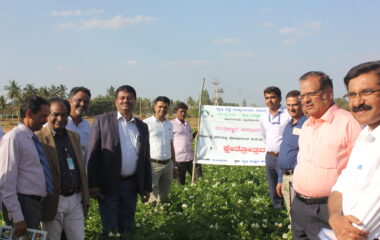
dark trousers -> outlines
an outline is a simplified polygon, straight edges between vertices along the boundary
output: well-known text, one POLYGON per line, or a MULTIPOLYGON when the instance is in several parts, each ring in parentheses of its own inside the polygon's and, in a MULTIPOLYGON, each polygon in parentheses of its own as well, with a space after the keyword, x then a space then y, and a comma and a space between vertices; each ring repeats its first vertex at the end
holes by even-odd
POLYGON ((137 198, 137 178, 133 177, 132 179, 124 180, 120 180, 120 188, 117 194, 110 195, 98 200, 100 213, 103 227, 102 239, 108 239, 109 232, 117 233, 123 234, 131 232, 135 214, 136 210, 137 198))
MULTIPOLYGON (((28 228, 36 229, 40 229, 40 224, 42 216, 42 203, 41 201, 27 195, 22 194, 18 194, 18 200, 21 207, 22 213, 25 221, 28 228)), ((8 212, 3 202, 2 206, 3 210, 3 216, 5 221, 7 225, 11 226, 13 222, 8 218, 8 212)))
POLYGON ((277 209, 281 209, 282 207, 282 198, 278 196, 276 190, 276 186, 278 182, 278 177, 280 172, 278 162, 278 157, 274 156, 271 155, 267 153, 265 157, 266 163, 266 173, 269 189, 270 198, 274 208, 277 209))
POLYGON ((304 240, 308 239, 313 240, 319 240, 318 234, 322 228, 332 229, 328 224, 328 213, 327 204, 307 204, 299 200, 297 195, 292 202, 291 211, 291 222, 293 239, 298 240, 304 240))
MULTIPOLYGON (((192 176, 193 165, 193 161, 188 161, 190 162, 177 162, 176 164, 178 167, 179 179, 179 183, 183 185, 185 184, 186 176, 186 172, 187 172, 192 176)), ((202 169, 200 164, 196 164, 195 171, 195 178, 197 179, 201 177, 202 177, 202 169)))

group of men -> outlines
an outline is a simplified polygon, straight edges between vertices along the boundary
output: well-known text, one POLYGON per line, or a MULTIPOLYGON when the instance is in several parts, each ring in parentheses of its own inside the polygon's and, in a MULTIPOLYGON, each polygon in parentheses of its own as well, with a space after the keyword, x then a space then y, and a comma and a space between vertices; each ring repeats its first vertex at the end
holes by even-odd
MULTIPOLYGON (((142 121, 134 116, 133 111, 136 105, 136 91, 132 86, 122 85, 115 91, 115 104, 117 111, 96 116, 92 126, 82 117, 88 109, 91 97, 90 90, 81 86, 72 89, 67 100, 60 98, 53 98, 46 100, 38 96, 26 97, 20 108, 20 123, 13 129, 2 137, 0 144, 0 193, 3 203, 3 212, 6 223, 15 227, 15 237, 24 236, 27 228, 38 229, 42 222, 42 229, 48 232, 47 239, 66 239, 75 240, 84 239, 84 221, 89 205, 89 196, 97 199, 103 227, 102 239, 108 239, 110 232, 125 234, 130 232, 133 224, 138 194, 143 202, 157 203, 167 201, 173 176, 179 174, 180 183, 185 184, 186 171, 190 171, 193 158, 192 144, 193 136, 189 123, 186 119, 188 107, 182 102, 175 109, 177 117, 171 121, 165 119, 171 102, 167 97, 159 96, 154 101, 154 115, 142 121)), ((0 137, 4 134, 1 128, 0 137)), ((198 170, 197 177, 202 174, 198 170)))
POLYGON ((347 90, 345 97, 348 102, 351 113, 340 108, 334 103, 333 84, 331 78, 325 73, 318 71, 307 72, 299 78, 300 91, 296 90, 290 91, 286 97, 287 113, 281 105, 281 90, 276 87, 269 87, 264 90, 265 102, 269 109, 268 114, 263 114, 260 120, 262 136, 266 145, 266 171, 270 196, 274 209, 282 209, 282 197, 290 214, 293 239, 319 239, 323 236, 330 236, 329 230, 333 230, 337 239, 380 239, 380 191, 378 186, 380 182, 380 153, 378 149, 380 136, 380 60, 361 64, 354 67, 348 72, 344 79, 347 90))

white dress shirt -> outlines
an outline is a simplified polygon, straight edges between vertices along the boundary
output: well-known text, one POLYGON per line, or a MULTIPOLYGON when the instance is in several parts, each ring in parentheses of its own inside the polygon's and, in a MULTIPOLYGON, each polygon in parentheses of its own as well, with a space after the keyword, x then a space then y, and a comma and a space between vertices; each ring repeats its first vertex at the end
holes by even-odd
POLYGON ((282 139, 283 132, 287 123, 288 123, 291 118, 286 109, 281 106, 280 107, 275 115, 273 115, 268 111, 267 113, 263 113, 260 118, 261 133, 266 147, 266 152, 279 152, 282 139))
POLYGON ((157 120, 155 116, 151 116, 143 121, 148 125, 149 131, 150 153, 152 159, 160 160, 164 160, 171 159, 171 142, 173 139, 173 129, 172 124, 167 120, 163 121, 157 120))
POLYGON ((44 173, 36 147, 32 138, 33 134, 32 130, 23 124, 20 123, 2 138, 0 144, 0 193, 3 203, 6 207, 12 219, 13 223, 25 220, 24 219, 18 199, 17 193, 45 197, 47 193, 44 173))
POLYGON ((70 115, 68 118, 68 122, 66 128, 79 134, 80 138, 80 143, 83 155, 84 157, 85 151, 86 151, 89 138, 91 131, 91 127, 89 123, 86 119, 82 118, 82 120, 77 126, 75 123, 72 119, 70 115))
POLYGON ((380 126, 371 131, 367 125, 361 132, 355 144, 351 154, 346 168, 339 177, 332 191, 336 191, 342 193, 342 206, 344 215, 352 215, 359 219, 363 224, 359 226, 356 225, 358 228, 369 232, 368 239, 380 238, 380 153, 380 126))
POLYGON ((118 112, 117 116, 118 124, 118 128, 120 140, 121 149, 122 157, 122 163, 121 176, 126 177, 135 174, 137 166, 138 154, 140 150, 140 135, 136 125, 134 116, 129 122, 118 112))

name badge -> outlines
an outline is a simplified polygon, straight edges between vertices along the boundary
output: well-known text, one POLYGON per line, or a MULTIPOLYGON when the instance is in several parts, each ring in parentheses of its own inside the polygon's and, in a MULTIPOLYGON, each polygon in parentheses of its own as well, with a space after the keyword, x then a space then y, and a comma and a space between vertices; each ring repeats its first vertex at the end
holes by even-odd
POLYGON ((75 168, 73 160, 71 157, 69 157, 66 159, 68 164, 69 170, 74 170, 75 168))
POLYGON ((293 128, 293 135, 300 135, 301 129, 299 128, 293 128))

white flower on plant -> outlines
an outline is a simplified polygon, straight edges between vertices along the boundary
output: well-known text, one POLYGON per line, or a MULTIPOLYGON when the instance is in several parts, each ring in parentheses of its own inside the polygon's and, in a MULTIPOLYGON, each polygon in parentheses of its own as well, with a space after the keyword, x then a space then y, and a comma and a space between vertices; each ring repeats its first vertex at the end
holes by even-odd
POLYGON ((243 200, 239 199, 238 202, 239 204, 243 202, 243 200))
POLYGON ((112 232, 109 232, 108 236, 110 237, 114 237, 116 235, 112 232))
POLYGON ((274 225, 277 227, 278 225, 278 223, 276 221, 274 225))
POLYGON ((231 223, 234 223, 234 220, 232 218, 231 223))
POLYGON ((232 183, 232 187, 235 187, 237 185, 234 183, 232 183))
POLYGON ((188 189, 189 188, 185 187, 184 190, 187 191, 188 189))
POLYGON ((263 222, 267 223, 267 219, 263 219, 263 222))
POLYGON ((282 223, 279 223, 278 226, 280 229, 282 227, 282 223))
POLYGON ((242 222, 240 222, 239 225, 242 226, 245 224, 242 222))
POLYGON ((191 195, 190 194, 189 199, 193 199, 195 197, 191 195))
POLYGON ((262 226, 263 228, 267 228, 267 224, 263 223, 262 226))
POLYGON ((205 182, 208 183, 209 181, 210 180, 206 179, 205 182))
POLYGON ((282 238, 287 239, 288 235, 287 237, 287 234, 284 233, 282 236, 282 238))
POLYGON ((136 227, 139 228, 140 226, 140 224, 138 223, 136 223, 136 227))
POLYGON ((115 237, 120 237, 121 236, 120 233, 117 233, 116 232, 115 237))
POLYGON ((217 231, 219 227, 217 223, 216 223, 214 227, 217 231))
POLYGON ((291 225, 288 225, 288 229, 291 230, 291 225))
POLYGON ((184 203, 183 205, 182 203, 182 208, 187 208, 188 206, 188 205, 184 203))
POLYGON ((215 228, 214 227, 212 223, 209 227, 211 229, 215 228))
POLYGON ((253 181, 249 181, 246 183, 250 184, 253 184, 253 181))

